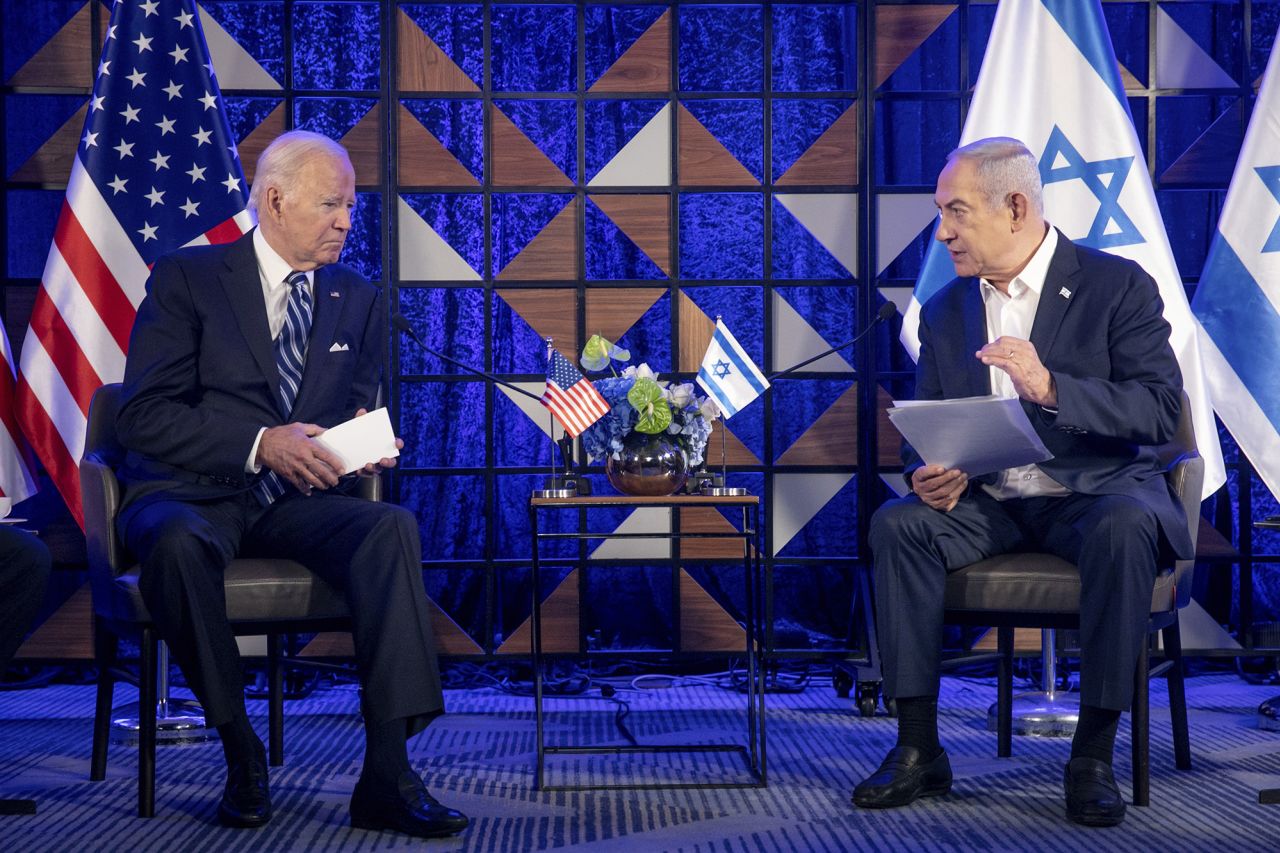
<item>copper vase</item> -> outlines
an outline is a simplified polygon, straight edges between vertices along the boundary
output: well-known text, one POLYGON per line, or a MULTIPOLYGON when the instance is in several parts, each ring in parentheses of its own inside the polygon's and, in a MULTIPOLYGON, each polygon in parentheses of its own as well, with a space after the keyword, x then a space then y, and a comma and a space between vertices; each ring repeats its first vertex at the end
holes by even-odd
POLYGON ((616 459, 610 455, 606 461, 606 474, 611 485, 621 493, 633 496, 653 497, 673 495, 685 485, 689 471, 688 456, 683 447, 666 433, 654 434, 632 432, 623 441, 623 448, 616 459))

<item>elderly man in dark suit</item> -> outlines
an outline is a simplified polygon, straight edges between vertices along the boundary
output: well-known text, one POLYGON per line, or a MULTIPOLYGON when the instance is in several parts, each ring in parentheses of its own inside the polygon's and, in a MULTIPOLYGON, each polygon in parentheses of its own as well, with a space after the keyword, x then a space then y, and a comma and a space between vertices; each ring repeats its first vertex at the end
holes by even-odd
POLYGON ((1132 701, 1132 676, 1144 637, 1160 549, 1188 558, 1193 550, 1180 506, 1171 497, 1153 448, 1173 437, 1180 403, 1181 377, 1156 284, 1136 263, 1073 244, 1043 219, 1039 170, 1034 155, 1018 140, 993 137, 952 151, 938 181, 935 200, 941 214, 936 239, 945 243, 959 275, 922 308, 915 395, 922 400, 991 394, 1017 398, 1054 459, 970 480, 964 471, 925 464, 909 446, 903 452, 911 494, 879 508, 870 529, 886 692, 898 701, 898 743, 875 773, 856 787, 852 801, 861 808, 893 807, 951 790, 952 773, 937 734, 937 703, 944 586, 947 572, 992 555, 1017 550, 1043 550, 1073 561, 1081 572, 1081 712, 1064 778, 1067 817, 1088 825, 1118 825, 1125 811, 1111 768, 1118 718, 1132 701))
MULTIPOLYGON (((140 589, 159 629, 222 740, 229 771, 218 815, 227 826, 254 827, 267 823, 271 810, 264 749, 246 717, 239 653, 226 615, 220 575, 234 555, 288 557, 304 564, 344 593, 350 606, 366 736, 365 762, 350 805, 352 825, 429 837, 453 834, 467 827, 468 818, 435 802, 408 763, 406 741, 443 710, 440 684, 421 571, 419 531, 414 516, 402 508, 348 496, 341 460, 314 439, 374 403, 384 367, 387 311, 380 289, 338 262, 356 201, 354 172, 344 148, 319 134, 297 131, 280 136, 261 154, 251 196, 259 227, 232 244, 185 249, 156 262, 132 334, 117 429, 128 452, 121 478, 126 490, 117 528, 141 562, 140 589)), ((395 462, 385 458, 360 472, 369 476, 395 462)))

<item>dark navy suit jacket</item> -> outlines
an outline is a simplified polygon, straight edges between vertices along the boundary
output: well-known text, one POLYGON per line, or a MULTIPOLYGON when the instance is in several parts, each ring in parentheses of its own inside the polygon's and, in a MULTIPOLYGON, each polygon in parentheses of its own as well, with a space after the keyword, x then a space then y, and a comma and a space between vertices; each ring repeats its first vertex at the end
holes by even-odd
MULTIPOLYGON (((128 454, 120 476, 125 488, 123 513, 157 499, 201 500, 226 496, 251 487, 256 477, 245 474, 245 464, 259 428, 285 424, 277 403, 278 373, 251 233, 232 243, 184 249, 161 258, 153 269, 132 331, 117 428, 128 454)), ((289 422, 307 422, 329 427, 351 418, 359 407, 373 407, 380 381, 386 342, 386 321, 380 289, 348 267, 338 264, 317 269, 314 276, 314 315, 303 379, 289 422)))
MULTIPOLYGON (((1179 557, 1188 558, 1194 553, 1181 507, 1171 496, 1155 447, 1173 438, 1181 403, 1181 372, 1169 342, 1170 326, 1162 316, 1163 304, 1154 280, 1134 262, 1074 244, 1059 233, 1058 245, 1047 272, 1030 338, 1042 362, 1054 375, 1058 399, 1057 414, 1024 400, 1022 405, 1038 435, 1055 457, 1039 465, 1050 477, 1073 491, 1094 495, 1127 494, 1144 501, 1156 515, 1167 542, 1179 557)), ((919 329, 921 347, 916 374, 916 399, 944 399, 992 394, 989 370, 973 354, 987 343, 985 310, 976 278, 957 278, 923 305, 919 329)), ((924 463, 909 445, 903 445, 907 474, 924 463)), ((994 474, 975 480, 992 483, 994 474)))

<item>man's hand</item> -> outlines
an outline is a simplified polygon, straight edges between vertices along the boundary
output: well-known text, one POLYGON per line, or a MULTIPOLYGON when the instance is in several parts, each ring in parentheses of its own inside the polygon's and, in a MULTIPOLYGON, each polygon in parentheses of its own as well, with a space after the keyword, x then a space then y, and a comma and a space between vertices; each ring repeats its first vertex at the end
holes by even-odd
MULTIPOLYGON (((361 477, 371 477, 376 476, 384 470, 396 467, 396 458, 383 458, 376 462, 371 462, 366 464, 363 468, 354 472, 361 477)), ((397 449, 403 449, 404 445, 403 440, 397 437, 395 441, 397 449)), ((364 407, 357 410, 355 417, 360 417, 368 412, 364 407)))
POLYGON ((926 465, 915 470, 912 474, 912 489, 927 506, 943 512, 948 512, 955 507, 968 485, 968 475, 958 469, 946 469, 939 465, 926 465))
POLYGON ((258 447, 257 462, 271 470, 294 486, 305 495, 313 490, 330 488, 338 483, 343 464, 339 457, 312 439, 324 432, 324 428, 315 424, 295 423, 269 428, 264 432, 258 447))
POLYGON ((1033 344, 1029 341, 1008 336, 1002 336, 980 349, 975 355, 985 365, 994 365, 1008 374, 1019 397, 1041 406, 1057 408, 1056 386, 1051 373, 1044 367, 1033 344))

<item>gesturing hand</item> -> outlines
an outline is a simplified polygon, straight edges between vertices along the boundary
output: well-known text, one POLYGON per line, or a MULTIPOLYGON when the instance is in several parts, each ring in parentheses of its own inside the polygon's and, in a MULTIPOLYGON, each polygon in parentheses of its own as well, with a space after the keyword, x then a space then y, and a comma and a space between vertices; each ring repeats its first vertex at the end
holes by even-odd
MULTIPOLYGON (((396 458, 383 458, 376 462, 371 462, 355 472, 362 477, 368 477, 377 476, 382 470, 392 468, 396 466, 396 458)), ((404 441, 397 437, 395 443, 397 449, 403 449, 404 441)), ((356 413, 355 417, 360 417, 367 413, 366 408, 360 408, 356 413)))
POLYGON ((954 508, 967 487, 969 476, 959 469, 946 469, 939 465, 927 465, 915 470, 912 474, 912 489, 926 505, 946 513, 954 508))
POLYGON ((1057 406, 1056 388, 1052 375, 1042 363, 1034 346, 1030 341, 1008 336, 1001 336, 976 352, 976 357, 985 365, 994 365, 1008 374, 1019 397, 1039 405, 1053 408, 1057 406))
POLYGON ((257 461, 287 481, 305 495, 316 489, 330 488, 338 483, 343 464, 338 456, 314 440, 325 429, 315 424, 295 423, 269 428, 264 432, 258 447, 257 461))

